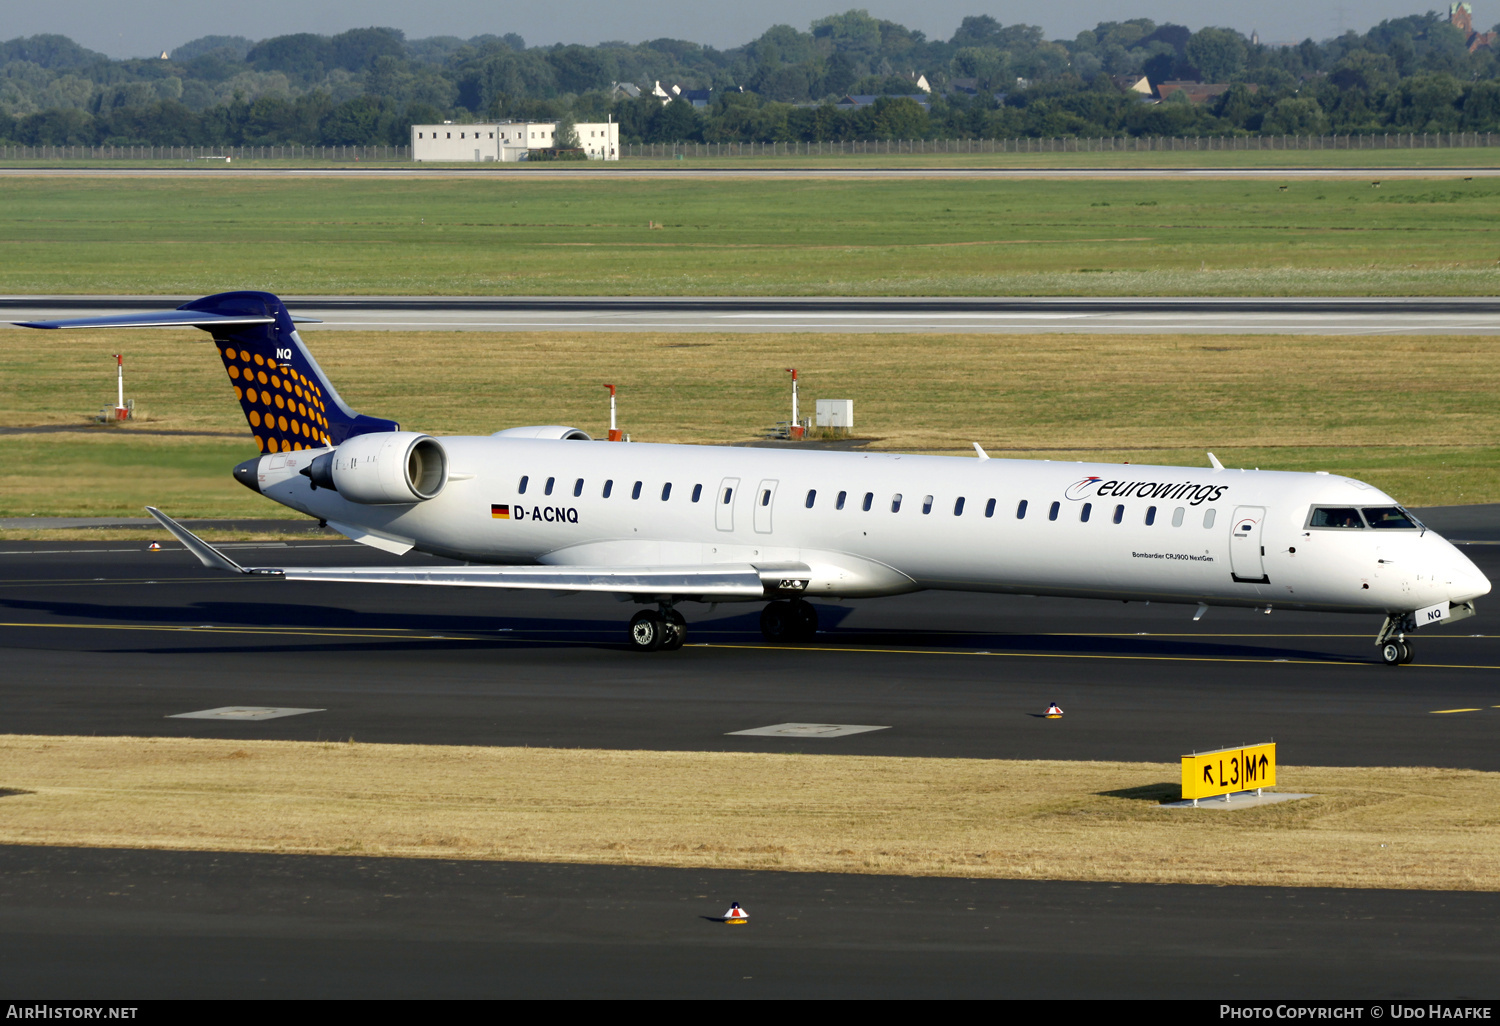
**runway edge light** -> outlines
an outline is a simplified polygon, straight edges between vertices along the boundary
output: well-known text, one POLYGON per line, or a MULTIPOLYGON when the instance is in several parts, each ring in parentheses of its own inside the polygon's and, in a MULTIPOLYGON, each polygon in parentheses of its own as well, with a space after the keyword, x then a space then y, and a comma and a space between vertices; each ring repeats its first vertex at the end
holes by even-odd
POLYGON ((1190 800, 1196 805, 1199 799, 1225 795, 1227 801, 1230 794, 1254 790, 1258 796, 1262 788, 1276 786, 1276 747, 1274 741, 1255 745, 1229 748, 1181 756, 1181 797, 1184 802, 1190 800))
POLYGON ((747 913, 741 908, 738 902, 732 902, 731 908, 724 915, 723 920, 728 925, 745 924, 748 919, 747 913))
POLYGON ((1049 719, 1056 719, 1060 718, 1064 715, 1063 711, 1057 703, 1053 702, 1049 706, 1044 716, 1049 719))

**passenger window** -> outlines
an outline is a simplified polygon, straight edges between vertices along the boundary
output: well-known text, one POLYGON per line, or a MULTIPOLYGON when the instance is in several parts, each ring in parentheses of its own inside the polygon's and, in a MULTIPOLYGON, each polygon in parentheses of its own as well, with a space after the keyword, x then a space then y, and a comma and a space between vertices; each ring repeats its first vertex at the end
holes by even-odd
POLYGON ((552 494, 555 482, 555 477, 550 477, 545 481, 544 494, 549 496, 552 494))
POLYGON ((670 496, 672 486, 670 482, 663 485, 661 497, 661 501, 668 501, 670 496))
POLYGON ((703 486, 700 484, 695 484, 691 498, 692 503, 696 503, 700 501, 703 486))
POLYGON ((1056 521, 1058 518, 1060 510, 1060 502, 1054 501, 1051 505, 1049 513, 1049 521, 1056 521))
POLYGON ((896 513, 900 510, 902 499, 901 493, 897 493, 893 495, 891 505, 891 512, 896 513))
POLYGON ((923 504, 922 513, 927 516, 931 512, 934 500, 932 495, 928 495, 924 497, 923 504))
POLYGON ((765 507, 769 506, 772 493, 770 489, 764 489, 761 498, 761 505, 765 507))
POLYGON ((1203 527, 1206 529, 1213 528, 1216 517, 1216 510, 1211 508, 1205 511, 1203 522, 1203 527))
POLYGON ((1114 514, 1113 521, 1116 524, 1121 524, 1123 521, 1125 508, 1123 504, 1116 506, 1114 514))
POLYGON ((633 486, 631 497, 634 500, 638 500, 640 497, 642 489, 642 481, 636 481, 633 486))
POLYGON ((584 479, 580 478, 576 481, 573 495, 577 497, 581 496, 584 485, 584 479))
POLYGON ((805 502, 805 507, 809 509, 813 508, 816 496, 816 489, 810 489, 807 494, 805 502))
POLYGON ((954 516, 961 516, 963 512, 965 503, 965 497, 958 497, 955 502, 954 511, 954 516))
POLYGON ((611 496, 613 483, 612 479, 607 479, 604 484, 602 492, 602 497, 606 499, 611 496))
POLYGON ((1080 522, 1088 522, 1091 515, 1092 503, 1084 503, 1081 510, 1080 522))
POLYGON ((1156 515, 1157 507, 1153 506, 1148 508, 1145 517, 1145 526, 1153 526, 1156 515))
POLYGON ((836 509, 841 510, 844 508, 847 496, 847 491, 839 491, 836 501, 836 509))
POLYGON ((1314 508, 1308 526, 1316 528, 1354 529, 1363 529, 1364 525, 1357 510, 1353 508, 1314 508))
POLYGON ((518 489, 518 494, 525 494, 529 479, 529 475, 523 475, 520 479, 518 489))
POLYGON ((863 511, 869 511, 872 509, 873 497, 873 492, 867 492, 864 498, 862 507, 863 511))
POLYGON ((727 487, 724 489, 723 500, 723 504, 727 505, 731 503, 732 499, 733 491, 732 487, 727 487))
POLYGON ((1185 508, 1181 507, 1174 508, 1172 519, 1172 526, 1177 527, 1181 527, 1184 520, 1185 508))

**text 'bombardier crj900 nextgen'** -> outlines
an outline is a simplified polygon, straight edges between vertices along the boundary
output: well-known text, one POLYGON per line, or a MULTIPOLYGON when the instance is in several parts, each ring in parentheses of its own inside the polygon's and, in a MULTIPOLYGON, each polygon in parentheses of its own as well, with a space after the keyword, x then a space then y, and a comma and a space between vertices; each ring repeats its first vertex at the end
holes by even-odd
POLYGON ((349 409, 313 359, 282 302, 270 293, 243 291, 213 295, 165 312, 25 324, 37 328, 192 326, 211 333, 262 454, 233 468, 237 480, 268 498, 323 521, 350 538, 399 555, 415 549, 471 565, 244 569, 154 508, 151 513, 208 567, 290 580, 606 592, 643 604, 628 628, 631 647, 645 651, 682 647, 687 625, 675 606, 685 602, 766 602, 760 624, 768 640, 806 639, 818 628, 810 598, 866 598, 934 589, 1253 607, 1385 615, 1376 640, 1385 663, 1409 663, 1416 628, 1468 617, 1491 584, 1471 561, 1378 489, 1350 478, 1320 474, 1189 468, 961 458, 665 444, 595 444, 580 430, 558 426, 514 428, 483 437, 431 437, 349 409))

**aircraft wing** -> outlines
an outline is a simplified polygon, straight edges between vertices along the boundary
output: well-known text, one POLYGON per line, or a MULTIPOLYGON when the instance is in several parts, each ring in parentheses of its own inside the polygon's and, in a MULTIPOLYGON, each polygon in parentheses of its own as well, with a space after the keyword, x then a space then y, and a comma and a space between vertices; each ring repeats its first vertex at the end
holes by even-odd
MULTIPOLYGON (((719 564, 676 566, 500 566, 476 565, 389 567, 325 567, 249 568, 241 566, 154 507, 146 509, 207 567, 242 574, 282 577, 287 580, 385 584, 453 586, 705 597, 713 599, 762 598, 768 587, 761 570, 750 564, 719 564)), ((782 565, 773 570, 772 588, 793 569, 782 565)))

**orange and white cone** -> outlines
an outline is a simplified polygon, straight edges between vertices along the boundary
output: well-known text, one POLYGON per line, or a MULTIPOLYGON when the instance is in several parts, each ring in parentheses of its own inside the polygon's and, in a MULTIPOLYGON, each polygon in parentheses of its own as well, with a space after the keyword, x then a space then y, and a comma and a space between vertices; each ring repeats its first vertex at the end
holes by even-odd
POLYGON ((737 902, 733 902, 730 909, 725 913, 723 919, 726 924, 745 924, 748 920, 748 915, 740 906, 737 902))
POLYGON ((1049 706, 1045 714, 1045 718, 1054 719, 1061 718, 1064 714, 1060 706, 1053 702, 1049 706))
POLYGON ((162 546, 157 542, 151 542, 148 548, 151 551, 160 551, 162 546))

